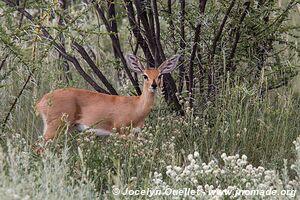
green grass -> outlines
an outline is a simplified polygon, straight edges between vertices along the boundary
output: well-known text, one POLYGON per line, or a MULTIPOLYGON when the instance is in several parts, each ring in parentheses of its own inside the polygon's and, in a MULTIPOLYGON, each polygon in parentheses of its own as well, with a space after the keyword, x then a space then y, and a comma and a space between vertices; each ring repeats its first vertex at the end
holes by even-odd
MULTIPOLYGON (((57 79, 59 73, 53 66, 57 65, 51 59, 44 59, 44 66, 39 66, 38 70, 20 98, 5 128, 1 133, 3 150, 1 163, 3 167, 1 180, 5 180, 1 186, 3 196, 10 200, 14 194, 24 197, 28 195, 37 199, 46 197, 50 199, 93 199, 97 196, 101 197, 114 186, 123 187, 146 188, 151 186, 154 171, 165 173, 167 165, 182 166, 187 162, 187 154, 198 151, 202 162, 208 162, 215 159, 220 160, 223 152, 228 155, 243 154, 247 155, 249 162, 256 166, 262 166, 269 169, 277 169, 280 173, 284 165, 284 159, 287 159, 288 167, 295 161, 295 152, 292 142, 298 137, 300 128, 298 116, 300 112, 299 99, 288 87, 279 91, 271 92, 263 100, 255 88, 243 86, 227 86, 214 104, 208 104, 194 111, 187 107, 188 103, 185 98, 181 96, 186 112, 185 118, 171 112, 160 94, 156 100, 156 105, 146 121, 146 125, 138 139, 134 138, 121 139, 115 136, 107 137, 95 137, 91 135, 65 134, 65 132, 49 146, 46 154, 41 156, 36 155, 32 150, 32 146, 36 144, 42 134, 42 121, 35 113, 35 104, 43 94, 60 87, 68 87, 62 82, 57 79), (45 180, 51 181, 46 185, 45 180), (24 183, 29 182, 29 187, 24 183), (30 193, 29 189, 35 191, 30 193)), ((29 72, 23 68, 18 68, 2 83, 6 86, 0 89, 1 103, 4 108, 0 114, 2 120, 5 117, 12 102, 18 93, 24 81, 24 75, 29 72)), ((68 86, 90 89, 83 80, 72 71, 75 79, 68 86)), ((132 87, 123 86, 120 90, 122 94, 128 94, 132 87)), ((8 60, 6 66, 18 66, 16 60, 8 60)), ((292 178, 296 175, 295 171, 288 169, 288 174, 292 178)), ((108 193, 111 198, 115 197, 108 193)))
MULTIPOLYGON (((38 96, 49 90, 48 85, 44 88, 32 83, 21 97, 18 105, 12 114, 5 131, 1 133, 4 138, 2 157, 3 174, 2 193, 9 199, 13 193, 25 198, 27 194, 31 197, 53 199, 57 198, 70 199, 93 199, 96 195, 101 197, 114 186, 123 187, 145 188, 150 187, 154 171, 164 172, 168 165, 176 166, 186 165, 186 155, 195 151, 200 153, 201 162, 208 162, 215 159, 219 160, 222 153, 229 155, 246 154, 249 162, 256 166, 262 166, 269 169, 276 169, 280 172, 283 167, 283 160, 287 158, 288 166, 295 161, 295 152, 292 144, 299 134, 298 112, 300 114, 299 98, 288 91, 281 94, 273 94, 272 98, 261 99, 253 89, 238 86, 225 90, 214 106, 207 106, 203 112, 203 116, 193 117, 193 110, 187 108, 185 117, 177 116, 169 111, 162 97, 158 96, 155 108, 147 120, 142 132, 138 138, 130 137, 122 139, 115 135, 108 137, 97 137, 87 134, 81 135, 62 132, 60 137, 51 143, 47 148, 47 152, 41 156, 37 155, 32 151, 32 147, 41 135, 42 129, 41 120, 35 114, 34 106, 38 96), (30 189, 34 189, 34 193, 30 193, 28 188, 23 183, 30 182, 30 189), (46 179, 50 184, 43 183, 46 179), (16 183, 17 187, 13 187, 16 183)), ((11 87, 11 90, 1 90, 1 95, 6 96, 14 93, 13 89, 19 87, 11 87)), ((294 170, 287 170, 291 177, 295 176, 294 170)))

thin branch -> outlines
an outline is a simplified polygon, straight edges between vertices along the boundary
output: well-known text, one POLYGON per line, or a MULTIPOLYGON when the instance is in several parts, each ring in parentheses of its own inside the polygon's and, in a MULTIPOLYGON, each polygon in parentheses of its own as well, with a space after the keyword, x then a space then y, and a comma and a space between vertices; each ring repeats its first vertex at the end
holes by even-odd
POLYGON ((194 68, 193 70, 194 61, 196 54, 198 44, 200 35, 201 28, 201 24, 199 23, 196 28, 195 34, 194 36, 193 45, 192 49, 191 56, 189 64, 189 106, 192 107, 193 107, 193 103, 194 99, 193 97, 194 81, 194 68))
MULTIPOLYGON (((78 43, 76 41, 72 41, 72 47, 76 49, 77 51, 82 57, 90 67, 96 75, 98 77, 108 90, 110 94, 117 95, 118 95, 116 91, 106 78, 98 68, 94 62, 86 51, 83 46, 82 46, 78 43)), ((68 20, 64 20, 67 22, 68 24, 68 20)), ((63 24, 63 21, 61 21, 61 24, 63 24)), ((92 52, 93 54, 94 56, 94 52, 92 52)), ((63 1, 65 0, 60 0, 63 1)), ((63 6, 65 6, 64 4, 63 6)))
MULTIPOLYGON (((133 77, 127 65, 126 60, 121 49, 120 42, 119 42, 114 34, 109 34, 110 37, 114 47, 115 47, 116 50, 126 72, 136 91, 138 95, 141 95, 141 91, 139 87, 138 83, 133 77)), ((95 4, 95 0, 92 0, 92 3, 94 3, 95 8, 98 14, 102 20, 108 32, 111 33, 111 28, 108 21, 105 16, 103 11, 100 6, 96 3, 95 4)))
MULTIPOLYGON (((21 15, 19 22, 18 28, 21 29, 24 17, 24 15, 22 12, 21 15)), ((23 5, 24 10, 26 6, 26 0, 24 0, 23 5)), ((18 3, 19 3, 19 2, 18 1, 18 3)))
POLYGON ((8 53, 3 59, 1 62, 0 67, 0 72, 2 68, 3 68, 6 61, 9 55, 8 53))
POLYGON ((155 51, 156 47, 155 40, 152 34, 153 33, 151 30, 147 15, 146 11, 144 6, 142 6, 142 3, 145 4, 145 0, 134 0, 135 5, 137 12, 138 20, 139 18, 144 28, 145 32, 144 31, 146 38, 147 42, 151 52, 152 56, 155 57, 155 63, 159 63, 156 56, 155 55, 155 51))
POLYGON ((140 28, 138 24, 135 19, 135 14, 132 2, 131 0, 124 0, 127 12, 128 19, 133 33, 137 40, 137 42, 141 47, 147 60, 148 64, 148 66, 153 67, 154 67, 154 60, 151 53, 149 48, 148 47, 147 43, 143 37, 140 31, 140 28))
MULTIPOLYGON (((184 67, 185 53, 186 44, 185 37, 185 0, 180 0, 180 51, 182 56, 179 65, 179 80, 178 91, 181 95, 183 88, 185 73, 185 65, 184 67)), ((169 0, 168 2, 170 2, 169 0)))
POLYGON ((170 27, 172 42, 175 42, 175 28, 172 17, 173 17, 172 14, 172 0, 168 0, 167 7, 168 11, 167 9, 167 12, 169 16, 168 22, 170 27))
POLYGON ((250 1, 248 1, 244 3, 245 8, 243 12, 239 21, 239 23, 236 32, 234 43, 233 43, 231 51, 229 55, 227 67, 227 70, 235 71, 236 67, 235 64, 233 67, 233 59, 235 55, 236 50, 238 42, 239 42, 241 34, 240 31, 241 26, 245 18, 247 13, 248 13, 250 6, 250 1))
MULTIPOLYGON (((193 107, 194 95, 193 96, 194 83, 193 78, 194 80, 194 71, 193 67, 194 63, 194 58, 195 60, 198 44, 198 43, 200 39, 201 26, 201 22, 199 22, 196 27, 193 43, 192 49, 191 56, 189 64, 189 106, 192 107, 193 107)), ((204 14, 206 4, 207 0, 200 0, 199 3, 199 8, 201 16, 203 14, 204 14)))
POLYGON ((156 0, 152 0, 152 8, 154 12, 155 29, 155 36, 156 42, 158 53, 158 54, 160 57, 162 61, 166 59, 162 46, 160 40, 160 27, 159 16, 158 11, 157 4, 156 0))
POLYGON ((11 106, 3 122, 2 123, 2 130, 4 129, 9 118, 17 103, 20 97, 23 93, 35 71, 35 70, 34 68, 27 77, 24 84, 23 84, 22 88, 19 92, 17 96, 14 100, 14 101, 11 106))
POLYGON ((77 50, 77 51, 89 65, 92 69, 93 71, 102 82, 109 91, 110 93, 114 95, 118 95, 116 91, 106 78, 98 68, 94 62, 90 57, 84 48, 79 44, 75 41, 72 42, 72 47, 77 50))
MULTIPOLYGON (((120 42, 119 43, 118 31, 116 19, 115 2, 114 0, 107 0, 108 6, 108 20, 110 23, 110 27, 111 31, 114 35, 118 41, 119 44, 120 42)), ((119 58, 118 52, 116 48, 116 46, 115 48, 113 44, 112 48, 113 47, 114 54, 115 58, 119 58)))
POLYGON ((217 45, 217 43, 219 40, 223 31, 223 29, 227 20, 232 9, 234 5, 236 0, 232 0, 229 6, 226 11, 225 15, 219 28, 214 38, 212 47, 211 56, 211 60, 213 60, 215 53, 217 45))
POLYGON ((208 98, 212 97, 214 93, 215 89, 215 69, 214 58, 217 46, 217 44, 223 32, 224 27, 231 11, 234 5, 236 0, 231 0, 231 2, 225 13, 224 17, 218 30, 215 36, 213 41, 211 53, 209 56, 209 66, 210 64, 208 75, 208 98))
MULTIPOLYGON (((139 0, 142 1, 143 9, 144 10, 149 22, 149 31, 150 31, 148 35, 152 35, 150 36, 152 42, 153 40, 154 48, 155 46, 153 55, 155 59, 155 66, 157 66, 159 65, 161 60, 158 50, 156 42, 155 26, 153 13, 152 11, 151 2, 153 2, 153 0, 139 0)), ((149 40, 149 38, 146 39, 149 40)))
MULTIPOLYGON (((60 27, 64 27, 65 26, 63 22, 64 21, 62 16, 63 16, 64 11, 67 9, 67 4, 66 0, 59 0, 58 2, 60 9, 61 13, 60 14, 58 17, 58 24, 60 27)), ((64 73, 65 73, 65 78, 67 83, 69 83, 70 80, 72 80, 72 76, 70 72, 70 67, 66 59, 63 59, 63 67, 59 67, 62 68, 64 73)), ((65 38, 62 32, 60 32, 59 37, 60 43, 63 45, 61 46, 65 46, 65 38)), ((63 55, 62 57, 61 53, 59 53, 59 60, 62 60, 63 55)))

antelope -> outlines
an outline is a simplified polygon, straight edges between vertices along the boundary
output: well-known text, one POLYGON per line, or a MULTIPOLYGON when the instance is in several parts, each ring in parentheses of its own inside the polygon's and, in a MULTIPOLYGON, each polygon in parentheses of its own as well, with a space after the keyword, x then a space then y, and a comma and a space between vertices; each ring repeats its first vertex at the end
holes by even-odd
POLYGON ((44 142, 54 138, 58 135, 60 126, 62 122, 62 118, 65 117, 65 121, 80 131, 88 130, 96 133, 96 135, 110 135, 114 128, 122 135, 122 127, 133 127, 138 133, 144 125, 145 118, 148 116, 154 104, 156 91, 161 84, 162 75, 171 72, 176 68, 180 55, 175 55, 164 61, 159 67, 153 68, 144 68, 143 66, 136 56, 129 54, 126 58, 127 65, 132 71, 142 75, 144 79, 143 90, 141 96, 124 96, 110 95, 82 89, 72 88, 58 89, 43 96, 36 106, 37 112, 42 117, 44 126, 43 134, 44 142))

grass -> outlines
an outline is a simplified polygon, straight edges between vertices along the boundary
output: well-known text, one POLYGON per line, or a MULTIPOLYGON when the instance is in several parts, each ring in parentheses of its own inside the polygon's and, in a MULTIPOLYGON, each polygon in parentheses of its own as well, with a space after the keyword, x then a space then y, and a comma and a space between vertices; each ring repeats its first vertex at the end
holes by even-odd
MULTIPOLYGON (((281 172, 284 166, 284 159, 287 159, 287 167, 294 163, 296 154, 292 143, 298 137, 299 124, 297 118, 299 111, 299 98, 289 91, 271 98, 262 100, 254 90, 239 86, 227 89, 219 99, 215 106, 208 107, 203 111, 204 115, 193 117, 193 110, 187 108, 185 117, 179 117, 169 111, 160 95, 157 99, 156 106, 147 120, 142 132, 138 138, 129 137, 121 139, 116 135, 108 137, 98 137, 86 134, 81 135, 62 132, 60 137, 47 146, 47 152, 41 156, 36 155, 32 150, 32 145, 35 144, 41 134, 41 121, 35 114, 34 107, 37 97, 32 93, 41 94, 45 92, 42 87, 32 84, 30 89, 23 94, 16 109, 12 114, 8 127, 2 134, 5 138, 1 154, 2 176, 4 181, 1 186, 4 197, 19 199, 31 197, 53 199, 93 199, 97 197, 104 198, 114 198, 110 191, 115 187, 126 188, 146 188, 151 186, 155 171, 165 173, 167 166, 184 166, 188 162, 187 155, 196 151, 200 153, 201 162, 209 162, 213 160, 220 160, 223 153, 228 155, 243 154, 247 155, 249 163, 257 167, 261 166, 281 172), (30 183, 27 189, 26 182, 30 183), (213 116, 212 113, 219 113, 213 116)), ((287 173, 291 178, 295 177, 295 171, 288 168, 287 173)), ((1 90, 1 95, 8 96, 10 90, 1 90)), ((164 181, 168 180, 165 174, 164 181)), ((203 185, 207 182, 203 179, 203 185)))
MULTIPOLYGON (((42 128, 42 120, 35 115, 35 104, 42 95, 57 87, 65 87, 62 81, 56 80, 59 72, 53 69, 54 61, 45 59, 45 65, 41 66, 18 101, 17 105, 12 113, 5 129, 1 133, 3 139, 1 155, 2 176, 1 180, 5 180, 1 185, 3 197, 19 199, 25 198, 70 199, 93 199, 99 197, 116 198, 111 193, 113 187, 125 188, 129 187, 141 189, 154 186, 152 182, 155 171, 165 174, 162 179, 167 182, 168 177, 165 173, 168 166, 184 166, 188 162, 187 155, 196 151, 200 154, 201 162, 209 162, 213 160, 222 160, 221 156, 224 152, 228 155, 245 154, 248 158, 248 162, 257 167, 262 166, 268 169, 274 169, 281 173, 284 166, 284 159, 287 159, 287 174, 292 178, 297 176, 295 171, 290 169, 290 165, 295 162, 296 155, 293 144, 299 134, 298 112, 300 114, 299 99, 287 86, 285 90, 272 92, 263 100, 255 88, 241 85, 226 87, 214 105, 209 104, 201 110, 201 115, 185 106, 186 112, 186 117, 177 116, 169 110, 161 95, 156 98, 156 105, 148 118, 139 138, 129 138, 121 139, 116 136, 106 137, 96 137, 92 135, 67 134, 62 132, 61 137, 51 143, 45 155, 39 156, 32 151, 32 147, 41 136, 42 128)), ((4 83, 5 87, 0 90, 4 109, 1 113, 1 120, 6 115, 10 105, 23 83, 23 74, 28 71, 18 67, 4 83)), ((77 75, 69 86, 84 88, 89 87, 77 75)), ((125 85, 120 92, 127 95, 131 87, 125 85)), ((13 66, 18 62, 10 59, 6 66, 13 66)), ((185 105, 189 105, 183 95, 181 102, 185 105)), ((203 186, 207 183, 203 178, 203 186)))

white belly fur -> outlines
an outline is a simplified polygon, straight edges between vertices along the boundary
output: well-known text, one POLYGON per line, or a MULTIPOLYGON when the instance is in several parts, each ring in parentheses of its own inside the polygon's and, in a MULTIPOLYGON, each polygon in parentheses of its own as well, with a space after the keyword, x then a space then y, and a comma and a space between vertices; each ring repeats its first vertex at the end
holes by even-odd
POLYGON ((98 136, 107 136, 111 134, 111 132, 104 129, 97 129, 91 128, 88 126, 83 124, 79 124, 78 123, 77 128, 79 131, 88 132, 92 132, 96 134, 98 136))

